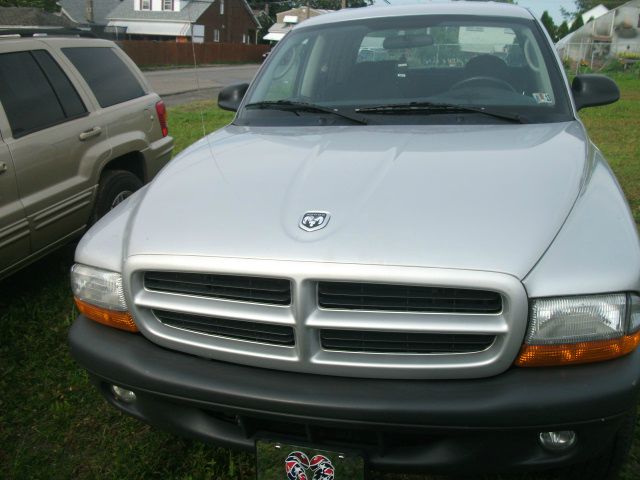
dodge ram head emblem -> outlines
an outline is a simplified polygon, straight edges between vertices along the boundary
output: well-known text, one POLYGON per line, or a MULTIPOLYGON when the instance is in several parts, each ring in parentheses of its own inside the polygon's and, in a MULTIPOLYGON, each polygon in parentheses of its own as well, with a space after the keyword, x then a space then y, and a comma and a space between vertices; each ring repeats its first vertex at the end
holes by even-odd
POLYGON ((299 224, 299 227, 304 230, 310 232, 315 231, 321 229, 327 225, 330 219, 330 214, 327 212, 317 212, 314 211, 310 212, 306 212, 302 217, 299 224))

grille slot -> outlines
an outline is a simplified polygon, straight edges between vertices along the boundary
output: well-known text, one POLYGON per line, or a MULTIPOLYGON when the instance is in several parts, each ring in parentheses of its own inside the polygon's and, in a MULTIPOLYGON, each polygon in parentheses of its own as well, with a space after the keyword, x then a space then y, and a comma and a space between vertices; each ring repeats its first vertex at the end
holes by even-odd
POLYGON ((382 284, 335 282, 318 282, 318 303, 321 308, 329 309, 413 312, 456 313, 495 314, 502 312, 502 298, 499 293, 481 290, 382 284))
POLYGON ((291 285, 289 280, 261 277, 191 273, 163 272, 147 271, 144 276, 145 287, 150 290, 188 295, 194 295, 231 300, 278 305, 289 305, 291 301, 291 285))
POLYGON ((359 331, 345 330, 325 330, 320 333, 322 347, 326 350, 332 350, 353 352, 421 354, 456 353, 473 353, 483 351, 490 347, 495 340, 495 336, 489 335, 457 334, 444 334, 401 332, 359 331))
POLYGON ((254 322, 222 319, 214 317, 159 310, 152 310, 156 318, 166 325, 174 327, 212 335, 282 346, 291 346, 295 344, 293 328, 289 326, 277 325, 254 322))

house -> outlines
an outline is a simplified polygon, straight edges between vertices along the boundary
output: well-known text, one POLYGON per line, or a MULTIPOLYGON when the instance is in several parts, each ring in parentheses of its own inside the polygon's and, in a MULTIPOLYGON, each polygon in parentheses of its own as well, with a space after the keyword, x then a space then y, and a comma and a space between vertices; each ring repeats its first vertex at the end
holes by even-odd
POLYGON ((98 35, 102 35, 108 22, 107 17, 114 9, 122 3, 122 0, 59 0, 58 3, 61 8, 61 14, 68 19, 84 28, 89 28, 94 33, 98 35))
POLYGON ((246 0, 123 0, 107 17, 109 21, 107 31, 113 32, 123 39, 160 40, 168 40, 180 42, 216 42, 253 44, 257 43, 257 31, 260 26, 246 0))
POLYGON ((633 0, 607 12, 597 18, 594 18, 582 27, 561 39, 556 46, 563 60, 578 62, 586 62, 592 65, 603 65, 610 59, 615 58, 633 60, 640 59, 640 0, 633 0))
POLYGON ((78 25, 63 16, 46 12, 38 8, 14 7, 0 7, 0 28, 7 27, 30 28, 36 27, 41 28, 54 27, 58 28, 63 27, 77 27, 78 25))
POLYGON ((268 34, 263 37, 264 40, 275 41, 279 41, 297 24, 309 18, 332 12, 334 10, 318 9, 307 7, 300 7, 277 13, 276 15, 277 21, 269 29, 268 34))

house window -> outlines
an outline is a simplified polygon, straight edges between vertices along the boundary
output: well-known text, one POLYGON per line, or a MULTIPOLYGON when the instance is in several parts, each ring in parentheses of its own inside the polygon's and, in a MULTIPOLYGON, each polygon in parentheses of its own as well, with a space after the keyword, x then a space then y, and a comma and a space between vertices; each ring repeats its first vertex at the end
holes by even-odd
POLYGON ((220 15, 223 15, 224 13, 224 0, 220 0, 220 15))
POLYGON ((151 0, 140 0, 140 10, 151 10, 151 0))
POLYGON ((219 42, 220 40, 220 33, 219 29, 214 29, 213 32, 213 41, 215 42, 219 42))
POLYGON ((172 0, 163 0, 163 10, 173 11, 174 9, 174 1, 172 0))

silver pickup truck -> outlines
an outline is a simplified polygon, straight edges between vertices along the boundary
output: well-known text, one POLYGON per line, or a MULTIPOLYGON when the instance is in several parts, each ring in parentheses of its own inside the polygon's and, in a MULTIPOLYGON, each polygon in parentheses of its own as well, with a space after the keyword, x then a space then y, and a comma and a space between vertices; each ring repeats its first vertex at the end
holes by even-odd
POLYGON ((579 109, 616 102, 620 92, 611 79, 593 75, 577 76, 570 85, 545 29, 527 9, 498 3, 456 3, 351 9, 310 19, 297 26, 275 48, 251 85, 228 86, 219 96, 220 107, 237 111, 233 123, 188 147, 148 186, 117 207, 87 233, 77 248, 71 283, 80 314, 70 331, 71 351, 112 405, 154 426, 206 441, 257 452, 258 472, 281 471, 279 478, 357 479, 363 469, 469 473, 564 469, 563 478, 614 479, 631 445, 640 377, 640 246, 635 223, 617 181, 578 117, 579 109))

